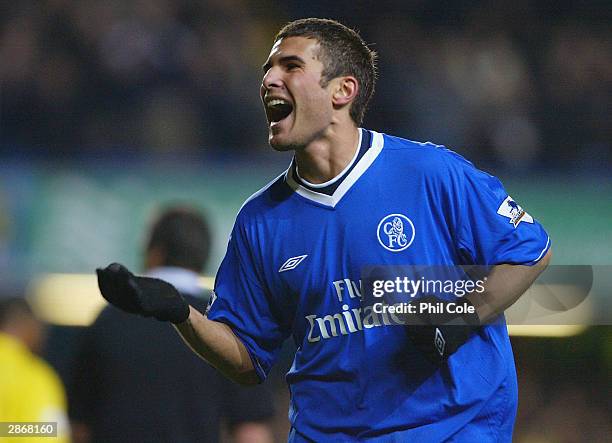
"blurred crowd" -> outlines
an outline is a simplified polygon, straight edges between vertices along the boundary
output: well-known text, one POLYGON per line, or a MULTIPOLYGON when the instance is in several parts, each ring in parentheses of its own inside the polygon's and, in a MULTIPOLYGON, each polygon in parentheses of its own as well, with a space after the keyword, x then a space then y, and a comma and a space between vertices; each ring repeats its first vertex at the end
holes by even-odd
POLYGON ((612 33, 609 26, 611 11, 606 2, 534 1, 495 2, 475 1, 436 2, 387 0, 362 2, 210 0, 205 1, 141 0, 123 1, 67 0, 2 2, 0 17, 0 152, 54 156, 112 150, 189 152, 238 155, 266 148, 265 122, 258 95, 262 67, 276 30, 287 20, 305 16, 334 17, 358 29, 380 56, 380 81, 365 126, 410 138, 447 144, 475 161, 511 171, 534 168, 588 170, 612 165, 612 125, 609 118, 612 78, 612 33))
POLYGON ((248 5, 239 0, 198 2, 190 1, 148 0, 125 1, 67 0, 5 2, 1 14, 0 49, 2 88, 2 149, 31 148, 49 154, 118 147, 126 149, 228 149, 252 142, 255 126, 264 123, 258 108, 258 78, 255 73, 262 56, 262 22, 252 17, 248 5))

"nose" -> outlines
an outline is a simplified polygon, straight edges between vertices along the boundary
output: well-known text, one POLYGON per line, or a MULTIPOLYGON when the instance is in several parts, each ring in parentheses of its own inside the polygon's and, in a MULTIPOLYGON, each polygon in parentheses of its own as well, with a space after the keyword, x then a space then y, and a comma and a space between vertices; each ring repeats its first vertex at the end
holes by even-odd
POLYGON ((268 69, 264 75, 262 82, 262 89, 268 90, 274 88, 278 88, 282 86, 281 71, 276 67, 272 67, 268 69))

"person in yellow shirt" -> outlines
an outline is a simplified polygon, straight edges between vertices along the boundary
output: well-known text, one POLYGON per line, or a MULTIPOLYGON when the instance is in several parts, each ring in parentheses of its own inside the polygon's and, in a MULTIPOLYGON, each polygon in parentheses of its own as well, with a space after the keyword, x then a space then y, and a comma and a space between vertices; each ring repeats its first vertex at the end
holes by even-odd
POLYGON ((43 325, 34 315, 28 303, 22 298, 14 297, 8 298, 0 297, 0 442, 31 443, 35 442, 62 443, 70 441, 65 390, 55 371, 42 359, 36 355, 42 344, 43 325), (42 425, 43 421, 57 423, 57 436, 41 438, 50 430, 42 425), (13 423, 23 423, 32 422, 41 424, 29 429, 8 424, 13 423))

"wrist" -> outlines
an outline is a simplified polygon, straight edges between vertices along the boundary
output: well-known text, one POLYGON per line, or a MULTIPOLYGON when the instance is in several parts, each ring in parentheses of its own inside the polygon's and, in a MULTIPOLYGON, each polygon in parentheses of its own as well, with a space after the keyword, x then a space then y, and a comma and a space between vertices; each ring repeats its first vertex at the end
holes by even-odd
POLYGON ((471 299, 466 296, 461 298, 455 302, 457 305, 462 307, 462 312, 461 316, 467 325, 474 326, 480 326, 482 323, 477 308, 471 300, 471 299))
POLYGON ((175 315, 169 321, 174 324, 177 325, 183 324, 189 321, 189 318, 191 314, 191 306, 185 301, 183 297, 180 297, 180 300, 184 303, 180 306, 181 307, 177 306, 175 315))
POLYGON ((498 313, 494 312, 490 306, 484 302, 483 294, 477 294, 473 293, 465 296, 464 299, 468 301, 475 309, 475 314, 478 319, 478 323, 482 325, 488 322, 495 317, 498 313))

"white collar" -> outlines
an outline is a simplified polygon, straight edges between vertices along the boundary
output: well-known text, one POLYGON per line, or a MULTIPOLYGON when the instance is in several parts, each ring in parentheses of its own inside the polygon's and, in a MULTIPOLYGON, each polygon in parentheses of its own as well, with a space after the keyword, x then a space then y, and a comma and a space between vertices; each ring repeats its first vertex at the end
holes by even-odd
POLYGON ((163 280, 173 285, 181 293, 192 295, 203 295, 204 290, 199 281, 199 276, 196 272, 180 267, 175 267, 166 266, 150 269, 146 274, 146 276, 163 280))
MULTIPOLYGON (((344 179, 332 195, 328 195, 316 192, 303 186, 295 180, 291 171, 291 165, 285 173, 285 182, 298 194, 307 199, 329 207, 335 207, 342 198, 374 161, 382 150, 384 145, 384 140, 383 135, 372 130, 372 139, 371 146, 357 163, 348 175, 344 179)), ((320 185, 315 185, 315 187, 320 186, 326 186, 332 183, 345 173, 350 164, 342 173, 330 181, 320 185)), ((362 129, 360 127, 360 141, 362 129)))
POLYGON ((333 184, 345 175, 355 162, 360 152, 361 148, 363 129, 359 127, 359 134, 358 141, 355 153, 352 159, 342 171, 337 175, 331 179, 323 183, 319 184, 314 184, 306 180, 300 176, 297 164, 296 165, 295 172, 298 178, 305 184, 309 187, 314 188, 324 188, 333 184))

